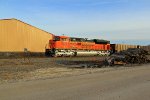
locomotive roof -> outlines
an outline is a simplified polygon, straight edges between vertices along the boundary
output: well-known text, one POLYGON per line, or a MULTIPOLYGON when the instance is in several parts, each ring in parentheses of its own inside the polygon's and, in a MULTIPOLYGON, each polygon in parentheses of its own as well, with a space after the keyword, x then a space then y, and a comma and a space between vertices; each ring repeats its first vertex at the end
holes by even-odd
POLYGON ((81 39, 87 39, 85 38, 81 38, 75 37, 71 37, 69 38, 81 39))
POLYGON ((54 37, 66 38, 70 38, 67 36, 56 36, 54 37))

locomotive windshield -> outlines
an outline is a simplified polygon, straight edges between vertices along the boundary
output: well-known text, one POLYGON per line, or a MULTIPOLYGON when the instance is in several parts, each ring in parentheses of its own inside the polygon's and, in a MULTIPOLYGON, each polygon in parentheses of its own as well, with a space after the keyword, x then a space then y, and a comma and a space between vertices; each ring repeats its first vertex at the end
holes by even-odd
POLYGON ((60 37, 59 36, 55 36, 54 39, 54 41, 60 41, 60 37))

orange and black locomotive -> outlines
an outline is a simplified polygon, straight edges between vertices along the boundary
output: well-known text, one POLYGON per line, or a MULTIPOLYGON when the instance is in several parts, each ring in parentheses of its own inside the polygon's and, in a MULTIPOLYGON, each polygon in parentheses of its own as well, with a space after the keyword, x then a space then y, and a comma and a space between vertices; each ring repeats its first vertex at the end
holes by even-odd
POLYGON ((46 52, 45 52, 47 56, 100 56, 109 55, 110 53, 110 41, 97 39, 93 39, 89 40, 85 38, 79 38, 63 36, 54 36, 52 41, 51 39, 49 42, 49 49, 46 49, 46 52))

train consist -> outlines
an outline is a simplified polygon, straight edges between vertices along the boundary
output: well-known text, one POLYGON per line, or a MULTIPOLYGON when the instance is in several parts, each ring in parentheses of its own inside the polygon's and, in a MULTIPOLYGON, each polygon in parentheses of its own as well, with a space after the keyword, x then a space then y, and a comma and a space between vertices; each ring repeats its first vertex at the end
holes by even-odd
POLYGON ((57 56, 55 57, 62 56, 105 56, 110 55, 110 51, 111 49, 110 45, 110 41, 105 40, 95 39, 89 40, 85 38, 79 38, 64 36, 54 36, 52 41, 51 39, 49 42, 49 48, 45 50, 47 51, 44 53, 48 56, 57 56))
POLYGON ((49 40, 48 48, 45 49, 45 52, 46 56, 58 57, 61 56, 107 56, 114 53, 129 49, 130 48, 141 48, 150 52, 150 46, 142 46, 136 45, 120 44, 110 44, 110 41, 106 40, 98 39, 93 39, 89 40, 85 38, 79 38, 64 36, 53 36, 53 39, 51 40, 49 40))

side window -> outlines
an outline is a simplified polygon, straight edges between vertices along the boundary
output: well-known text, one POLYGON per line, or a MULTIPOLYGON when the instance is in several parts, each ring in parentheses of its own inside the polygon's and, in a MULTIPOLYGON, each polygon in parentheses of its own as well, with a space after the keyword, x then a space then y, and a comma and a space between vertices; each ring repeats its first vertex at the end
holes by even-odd
POLYGON ((60 40, 64 41, 67 41, 67 38, 63 38, 60 40))

